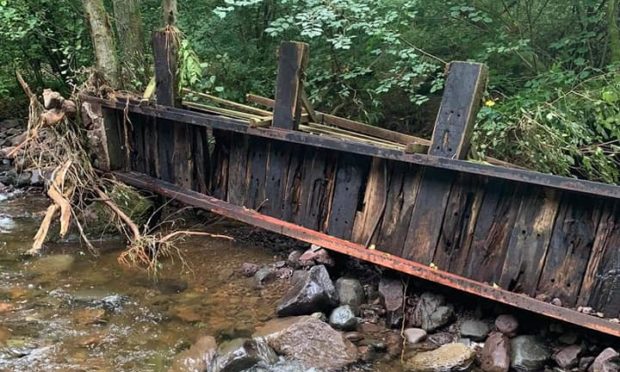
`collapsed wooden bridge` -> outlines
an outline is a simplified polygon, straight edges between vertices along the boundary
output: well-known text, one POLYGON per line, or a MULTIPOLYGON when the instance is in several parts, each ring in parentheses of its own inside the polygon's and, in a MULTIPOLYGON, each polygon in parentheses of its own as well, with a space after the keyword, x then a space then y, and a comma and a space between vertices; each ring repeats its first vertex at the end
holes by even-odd
POLYGON ((157 104, 136 101, 82 97, 91 107, 102 110, 105 126, 107 159, 97 159, 101 169, 112 171, 123 182, 244 222, 466 292, 620 337, 620 324, 573 310, 579 306, 590 306, 610 318, 617 318, 620 310, 620 187, 550 175, 514 168, 465 161, 470 135, 486 80, 486 67, 477 63, 458 62, 450 63, 443 98, 431 141, 313 111, 303 93, 303 74, 309 50, 304 43, 283 43, 280 49, 275 101, 254 95, 247 98, 265 108, 250 107, 211 97, 214 107, 177 101, 175 47, 162 32, 154 36, 157 85, 157 104), (550 299, 561 299, 562 307, 549 304, 550 299))

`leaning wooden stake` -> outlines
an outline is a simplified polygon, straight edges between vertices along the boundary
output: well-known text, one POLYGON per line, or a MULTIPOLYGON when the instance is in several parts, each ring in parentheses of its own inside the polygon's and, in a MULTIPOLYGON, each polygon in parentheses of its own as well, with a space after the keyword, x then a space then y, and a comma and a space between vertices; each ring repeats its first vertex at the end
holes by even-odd
POLYGON ((298 129, 303 104, 302 100, 303 84, 303 74, 308 61, 308 44, 299 42, 283 42, 280 47, 279 52, 278 73, 276 87, 273 126, 275 127, 293 130, 298 129))

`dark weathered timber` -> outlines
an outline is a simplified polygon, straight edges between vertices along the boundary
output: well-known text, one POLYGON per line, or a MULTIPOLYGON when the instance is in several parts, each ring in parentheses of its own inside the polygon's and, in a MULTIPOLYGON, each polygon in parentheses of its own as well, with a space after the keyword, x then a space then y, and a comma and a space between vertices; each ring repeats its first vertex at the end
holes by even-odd
POLYGON ((350 154, 341 154, 339 157, 330 209, 327 231, 329 235, 345 239, 351 239, 352 232, 358 205, 364 191, 364 187, 370 164, 370 159, 366 157, 361 157, 350 154))
POLYGON ((451 62, 448 67, 448 72, 441 104, 434 128, 429 154, 443 157, 461 159, 465 158, 469 149, 469 139, 471 135, 481 99, 485 88, 487 76, 487 69, 485 65, 477 63, 461 62, 451 62))
POLYGON ((158 177, 159 164, 158 151, 158 143, 159 129, 156 123, 157 119, 152 117, 144 117, 145 119, 143 130, 144 130, 144 148, 145 152, 144 156, 145 166, 145 173, 154 177, 158 177))
POLYGON ((280 46, 279 50, 278 73, 277 77, 273 121, 273 127, 295 130, 298 128, 302 110, 303 75, 308 61, 308 44, 299 42, 283 42, 280 46))
POLYGON ((131 170, 141 173, 146 173, 146 160, 144 156, 146 152, 144 145, 145 125, 146 117, 135 115, 129 115, 130 127, 130 158, 131 170))
POLYGON ((432 261, 436 266, 447 270, 458 264, 453 262, 466 255, 471 245, 474 230, 483 195, 483 181, 478 177, 465 174, 461 174, 455 181, 452 186, 446 208, 438 242, 432 261))
POLYGON ((208 135, 207 128, 190 126, 191 136, 191 150, 194 161, 192 170, 193 186, 192 190, 207 194, 210 190, 209 183, 211 172, 211 168, 210 155, 208 145, 208 135))
MULTIPOLYGON (((178 43, 172 32, 164 30, 154 32, 152 40, 155 66, 156 94, 158 104, 165 106, 178 106, 180 102, 178 95, 177 61, 178 51, 178 43)), ((181 138, 186 138, 185 136, 187 125, 174 123, 167 120, 162 120, 157 123, 158 129, 158 161, 159 169, 158 174, 161 179, 169 181, 175 181, 174 165, 175 153, 177 159, 184 158, 179 153, 177 146, 182 146, 181 138)), ((181 171, 180 179, 183 180, 186 174, 181 171)), ((183 148, 180 152, 184 153, 183 148)))
POLYGON ((391 161, 389 164, 390 173, 389 180, 389 187, 387 203, 377 241, 377 249, 391 254, 398 255, 402 254, 407 235, 413 209, 423 173, 423 169, 409 164, 391 161))
POLYGON ((263 138, 249 137, 249 145, 247 165, 247 190, 245 202, 246 207, 258 210, 267 202, 265 189, 269 142, 263 138))
POLYGON ((215 139, 215 146, 213 152, 211 167, 212 173, 210 179, 211 181, 209 187, 213 196, 218 199, 223 200, 228 200, 228 187, 229 161, 231 157, 232 138, 234 134, 229 132, 218 130, 213 130, 213 135, 215 139))
POLYGON ((424 264, 431 264, 439 237, 450 191, 455 175, 454 173, 441 169, 427 168, 424 172, 414 206, 404 248, 402 253, 402 257, 424 264))
POLYGON ((285 185, 283 189, 283 198, 281 215, 283 220, 290 221, 294 221, 299 214, 301 202, 301 193, 303 174, 303 166, 305 159, 304 146, 293 144, 289 144, 290 148, 290 159, 286 173, 285 185))
POLYGON ((500 287, 534 296, 547 252, 558 207, 558 192, 551 189, 536 187, 528 187, 524 193, 510 239, 499 282, 500 287))
POLYGON ((508 244, 518 209, 521 192, 520 185, 499 180, 490 180, 485 188, 485 193, 477 220, 467 262, 467 268, 463 275, 482 282, 497 283, 500 278, 508 244))
POLYGON ((564 306, 574 306, 576 301, 595 240, 597 226, 601 216, 601 201, 590 197, 577 197, 566 192, 561 201, 553 230, 549 247, 541 276, 538 285, 538 293, 554 298, 559 298, 564 306))
POLYGON ((321 231, 325 229, 325 224, 331 198, 333 181, 337 160, 332 152, 320 151, 315 151, 310 147, 305 147, 304 152, 304 158, 302 168, 302 177, 300 185, 300 198, 298 214, 294 218, 296 222, 305 227, 321 231))
POLYGON ((436 270, 425 265, 417 263, 379 251, 367 249, 362 245, 338 238, 288 222, 284 221, 192 191, 185 190, 175 185, 145 176, 133 173, 122 173, 116 172, 116 176, 120 180, 136 187, 146 189, 189 205, 209 210, 215 213, 306 242, 314 244, 363 260, 427 280, 442 284, 458 290, 560 320, 569 322, 579 326, 620 337, 620 325, 601 319, 580 313, 576 311, 546 303, 527 296, 515 294, 511 292, 440 270, 436 270))
POLYGON ((605 205, 599 226, 587 269, 581 286, 578 305, 585 306, 590 306, 602 312, 608 317, 617 317, 620 312, 620 223, 618 217, 620 213, 620 202, 605 205))
POLYGON ((248 158, 249 142, 249 137, 241 134, 233 133, 231 138, 231 142, 229 162, 229 167, 227 183, 227 201, 233 204, 240 205, 245 205, 248 186, 247 162, 248 158))
POLYGON ((382 159, 374 158, 371 164, 365 191, 361 210, 356 213, 351 237, 351 241, 365 245, 369 245, 375 243, 375 239, 379 231, 378 227, 380 226, 387 203, 389 181, 387 161, 382 159))
POLYGON ((121 121, 118 111, 103 107, 102 112, 106 134, 109 164, 111 170, 115 170, 124 169, 125 166, 124 155, 126 149, 123 130, 121 126, 121 121))
POLYGON ((265 193, 266 201, 260 212, 274 217, 281 218, 285 209, 285 198, 286 200, 285 190, 287 182, 287 178, 291 156, 296 156, 291 153, 292 145, 285 143, 272 142, 269 146, 268 156, 266 168, 265 193))
MULTIPOLYGON (((129 111, 151 116, 215 129, 219 129, 256 136, 275 139, 319 148, 336 150, 394 160, 420 165, 514 181, 605 197, 620 199, 620 186, 545 174, 527 170, 513 169, 466 161, 419 154, 405 154, 401 151, 383 148, 379 146, 342 139, 336 139, 303 132, 268 128, 253 128, 248 126, 247 122, 214 115, 205 114, 167 107, 130 103, 127 107, 129 111)), ((82 95, 82 99, 99 103, 106 107, 122 110, 127 106, 124 103, 82 95)))

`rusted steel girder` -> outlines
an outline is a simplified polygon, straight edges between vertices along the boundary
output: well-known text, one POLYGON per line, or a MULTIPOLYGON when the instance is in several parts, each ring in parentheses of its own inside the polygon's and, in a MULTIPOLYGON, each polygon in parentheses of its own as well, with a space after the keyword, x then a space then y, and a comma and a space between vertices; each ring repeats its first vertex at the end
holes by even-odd
POLYGON ((313 244, 375 264, 472 294, 508 305, 574 324, 586 328, 614 336, 620 338, 620 325, 603 319, 580 313, 574 310, 557 306, 520 294, 511 292, 411 261, 379 251, 368 249, 362 245, 338 238, 272 217, 261 214, 253 210, 231 204, 194 191, 190 191, 169 183, 147 176, 131 172, 114 172, 119 180, 136 187, 148 190, 189 205, 205 209, 217 214, 306 242, 313 244))

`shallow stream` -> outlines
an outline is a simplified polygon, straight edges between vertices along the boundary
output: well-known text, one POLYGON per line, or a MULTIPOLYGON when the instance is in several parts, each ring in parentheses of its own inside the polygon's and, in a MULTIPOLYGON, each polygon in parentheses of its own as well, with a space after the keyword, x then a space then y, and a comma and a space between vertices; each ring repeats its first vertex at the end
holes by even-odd
POLYGON ((189 238, 179 246, 188 266, 166 261, 156 281, 144 272, 120 266, 116 260, 123 242, 113 240, 102 243, 103 253, 96 258, 76 241, 53 245, 49 253, 39 258, 24 258, 22 254, 29 248, 48 201, 42 195, 22 194, 11 198, 1 197, 0 205, 0 371, 166 371, 175 354, 189 346, 199 335, 210 334, 220 341, 251 335, 255 327, 274 316, 274 304, 286 289, 286 281, 279 281, 262 289, 255 289, 248 278, 233 274, 245 261, 260 264, 273 263, 276 259, 270 250, 245 243, 202 237, 189 238))

